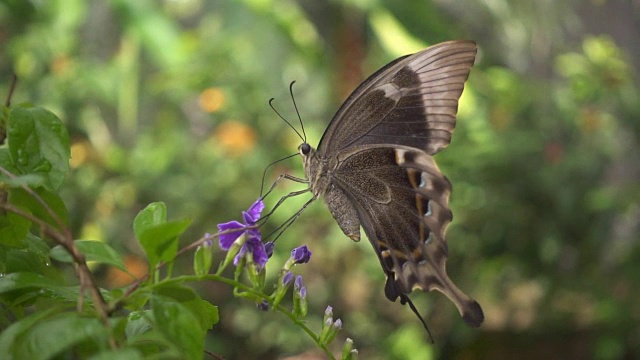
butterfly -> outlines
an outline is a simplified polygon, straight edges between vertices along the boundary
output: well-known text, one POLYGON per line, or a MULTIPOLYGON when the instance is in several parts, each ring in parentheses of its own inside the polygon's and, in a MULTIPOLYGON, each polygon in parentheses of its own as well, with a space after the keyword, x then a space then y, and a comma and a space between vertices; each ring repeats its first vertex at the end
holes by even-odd
POLYGON ((455 124, 459 98, 474 62, 477 49, 474 41, 451 41, 434 45, 417 53, 398 58, 380 69, 358 86, 336 113, 315 150, 304 139, 298 150, 303 159, 305 176, 314 199, 322 197, 342 231, 354 241, 360 241, 360 228, 363 228, 375 251, 386 275, 385 296, 395 302, 399 297, 402 304, 409 303, 413 311, 420 316, 407 296, 415 289, 440 291, 452 301, 467 324, 476 327, 483 322, 484 316, 480 305, 456 286, 446 273, 447 249, 444 232, 453 218, 448 199, 453 187, 439 169, 433 157, 450 143, 455 124))

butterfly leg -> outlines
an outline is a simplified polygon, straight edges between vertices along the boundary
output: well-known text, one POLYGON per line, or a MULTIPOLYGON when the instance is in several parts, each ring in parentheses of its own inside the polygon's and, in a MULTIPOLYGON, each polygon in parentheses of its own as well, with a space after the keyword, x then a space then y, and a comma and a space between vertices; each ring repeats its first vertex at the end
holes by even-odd
MULTIPOLYGON (((292 216, 279 226, 271 233, 264 238, 267 239, 276 233, 278 233, 272 241, 275 242, 284 232, 288 227, 292 225, 295 221, 301 214, 312 202, 316 200, 316 197, 312 197, 292 216)), ((298 192, 303 193, 309 191, 309 189, 298 192)))
POLYGON ((286 174, 282 174, 278 176, 278 177, 271 186, 264 196, 261 196, 262 199, 266 198, 275 188, 279 182, 285 179, 296 182, 301 183, 308 184, 309 182, 308 180, 292 176, 293 175, 286 174))
POLYGON ((268 220, 268 219, 282 203, 289 198, 301 195, 306 193, 310 191, 310 189, 308 188, 303 190, 292 192, 280 198, 279 200, 273 208, 265 215, 261 217, 258 221, 260 222, 264 222, 268 220))

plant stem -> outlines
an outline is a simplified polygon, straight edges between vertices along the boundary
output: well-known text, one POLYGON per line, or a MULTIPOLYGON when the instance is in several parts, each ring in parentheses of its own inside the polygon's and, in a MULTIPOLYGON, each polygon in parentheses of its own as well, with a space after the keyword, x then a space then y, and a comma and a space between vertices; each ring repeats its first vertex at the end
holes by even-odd
MULTIPOLYGON (((246 285, 235 280, 226 278, 216 274, 209 274, 204 276, 192 275, 186 275, 163 280, 151 285, 151 288, 163 286, 168 284, 181 283, 189 281, 202 281, 204 280, 220 282, 241 290, 252 295, 256 299, 261 300, 265 300, 271 304, 271 300, 269 296, 257 291, 246 285)), ((292 313, 282 305, 277 305, 275 309, 286 316, 295 324, 308 334, 314 341, 317 345, 330 359, 335 360, 335 358, 331 352, 326 346, 326 344, 321 343, 319 336, 314 333, 303 321, 299 319, 292 313)))

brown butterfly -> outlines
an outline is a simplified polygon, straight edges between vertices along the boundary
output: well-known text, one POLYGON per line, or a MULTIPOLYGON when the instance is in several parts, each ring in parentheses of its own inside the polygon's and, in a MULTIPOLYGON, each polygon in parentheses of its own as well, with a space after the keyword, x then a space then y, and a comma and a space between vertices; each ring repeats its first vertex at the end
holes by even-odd
POLYGON ((335 115, 323 136, 316 151, 305 141, 298 148, 303 158, 305 173, 314 199, 323 196, 331 213, 344 233, 355 241, 359 241, 361 226, 374 247, 387 278, 385 289, 386 297, 393 302, 400 297, 401 303, 407 303, 417 312, 407 295, 415 289, 437 290, 445 294, 457 307, 464 321, 477 328, 485 318, 479 304, 456 287, 446 273, 447 247, 444 231, 453 218, 448 199, 453 187, 436 165, 433 156, 449 145, 455 125, 458 102, 476 55, 476 44, 471 41, 451 41, 432 46, 420 52, 399 58, 388 64, 364 81, 348 98, 335 115))

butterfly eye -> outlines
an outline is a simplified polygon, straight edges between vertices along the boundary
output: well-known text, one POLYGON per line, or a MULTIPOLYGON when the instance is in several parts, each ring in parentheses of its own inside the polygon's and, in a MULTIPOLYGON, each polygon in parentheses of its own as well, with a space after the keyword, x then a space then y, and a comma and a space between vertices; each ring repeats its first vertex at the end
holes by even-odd
POLYGON ((309 145, 310 144, 304 143, 300 145, 300 150, 303 155, 307 155, 309 154, 311 150, 311 146, 309 145))

